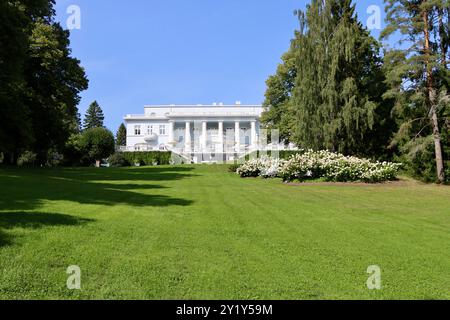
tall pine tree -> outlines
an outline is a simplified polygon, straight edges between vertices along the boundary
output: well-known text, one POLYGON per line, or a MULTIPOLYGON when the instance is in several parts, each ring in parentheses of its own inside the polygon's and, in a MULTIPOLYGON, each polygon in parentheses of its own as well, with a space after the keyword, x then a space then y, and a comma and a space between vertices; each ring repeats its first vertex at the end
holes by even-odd
POLYGON ((104 125, 104 115, 102 110, 97 101, 93 101, 95 102, 91 103, 87 111, 86 110, 85 118, 83 124, 83 129, 85 130, 94 128, 103 127, 104 125))
MULTIPOLYGON (((403 153, 409 154, 409 159, 413 162, 421 152, 433 144, 437 180, 441 182, 445 181, 443 144, 449 146, 449 142, 442 139, 447 136, 443 130, 448 130, 447 126, 448 118, 445 114, 449 99, 447 95, 450 81, 448 67, 449 59, 448 55, 450 6, 449 2, 444 0, 421 0, 407 1, 385 0, 388 24, 381 37, 385 39, 394 34, 400 38, 400 45, 396 48, 387 50, 385 57, 385 64, 387 79, 390 89, 384 97, 396 99, 394 112, 401 123, 400 129, 393 142, 393 146, 398 146, 403 153)), ((418 161, 423 162, 423 158, 418 161)))

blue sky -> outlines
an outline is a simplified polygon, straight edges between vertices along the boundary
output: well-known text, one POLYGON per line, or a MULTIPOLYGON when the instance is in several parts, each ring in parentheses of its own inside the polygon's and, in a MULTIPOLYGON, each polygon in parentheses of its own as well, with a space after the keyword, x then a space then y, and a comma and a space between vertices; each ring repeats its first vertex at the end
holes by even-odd
MULTIPOLYGON (((83 93, 79 108, 82 115, 93 100, 98 100, 105 113, 105 125, 115 132, 126 114, 143 113, 144 104, 208 104, 214 102, 233 103, 238 100, 245 104, 261 103, 264 99, 265 81, 275 70, 282 54, 286 51, 298 22, 293 15, 294 9, 303 9, 309 1, 301 0, 134 0, 129 1, 87 0, 56 0, 57 19, 66 27, 67 9, 70 5, 77 5, 81 11, 81 29, 71 31, 71 45, 74 56, 81 60, 90 81, 89 89, 83 93)), ((357 1, 358 13, 361 21, 365 24, 370 15, 366 10, 371 4, 383 8, 383 0, 368 1, 357 1)), ((373 34, 378 38, 379 30, 374 30, 373 34)))

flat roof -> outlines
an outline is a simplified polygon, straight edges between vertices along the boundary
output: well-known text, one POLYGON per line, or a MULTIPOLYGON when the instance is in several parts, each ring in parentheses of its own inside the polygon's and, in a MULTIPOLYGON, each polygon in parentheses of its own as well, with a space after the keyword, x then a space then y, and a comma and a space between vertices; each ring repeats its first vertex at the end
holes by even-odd
POLYGON ((204 105, 206 104, 188 105, 177 105, 171 104, 173 105, 147 105, 143 107, 146 108, 188 108, 209 107, 258 107, 262 107, 262 105, 258 104, 253 104, 249 105, 239 104, 212 104, 204 105))

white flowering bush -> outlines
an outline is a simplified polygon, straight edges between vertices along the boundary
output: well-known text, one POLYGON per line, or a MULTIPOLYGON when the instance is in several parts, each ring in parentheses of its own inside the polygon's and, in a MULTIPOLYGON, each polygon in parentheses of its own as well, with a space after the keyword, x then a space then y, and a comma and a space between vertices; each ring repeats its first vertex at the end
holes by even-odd
POLYGON ((284 160, 267 157, 261 157, 263 158, 254 159, 246 162, 238 168, 236 172, 242 177, 256 177, 271 178, 275 178, 279 176, 280 170, 283 166, 285 162, 284 160))
POLYGON ((242 178, 251 177, 257 177, 261 174, 261 169, 259 159, 255 159, 246 162, 239 167, 236 171, 236 173, 240 175, 242 178))
POLYGON ((285 161, 280 159, 269 158, 265 158, 261 161, 260 168, 260 176, 264 178, 275 178, 279 176, 281 168, 284 166, 285 161))
POLYGON ((317 152, 311 151, 306 151, 305 153, 295 155, 288 160, 280 170, 281 176, 285 181, 300 180, 317 179, 321 178, 331 182, 350 182, 361 181, 370 183, 374 183, 395 180, 401 165, 400 164, 385 162, 373 162, 369 160, 355 157, 347 157, 340 154, 326 151, 321 151, 317 152))
POLYGON ((351 182, 360 181, 370 183, 375 183, 395 180, 399 171, 401 164, 385 162, 373 162, 369 160, 352 157, 347 157, 340 154, 326 151, 315 152, 310 150, 303 153, 292 156, 289 160, 274 159, 266 157, 249 161, 238 168, 237 173, 242 177, 255 177, 272 178, 279 177, 286 181, 300 180, 301 181, 317 179, 321 179, 332 182, 351 182))

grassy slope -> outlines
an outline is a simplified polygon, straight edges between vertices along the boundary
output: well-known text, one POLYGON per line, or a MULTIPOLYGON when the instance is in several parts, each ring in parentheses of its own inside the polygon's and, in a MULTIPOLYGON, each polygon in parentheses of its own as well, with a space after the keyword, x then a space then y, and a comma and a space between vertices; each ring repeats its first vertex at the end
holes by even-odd
POLYGON ((450 298, 450 188, 408 182, 403 185, 345 186, 288 186, 276 180, 242 179, 229 173, 221 166, 171 167, 169 168, 26 170, 0 169, 0 298, 137 298, 164 299, 168 298, 267 299, 384 299, 407 298, 429 299, 450 298), (383 272, 383 290, 375 292, 366 289, 366 270, 369 265, 379 265, 383 272), (66 267, 78 264, 82 270, 82 291, 73 292, 66 289, 66 267))

